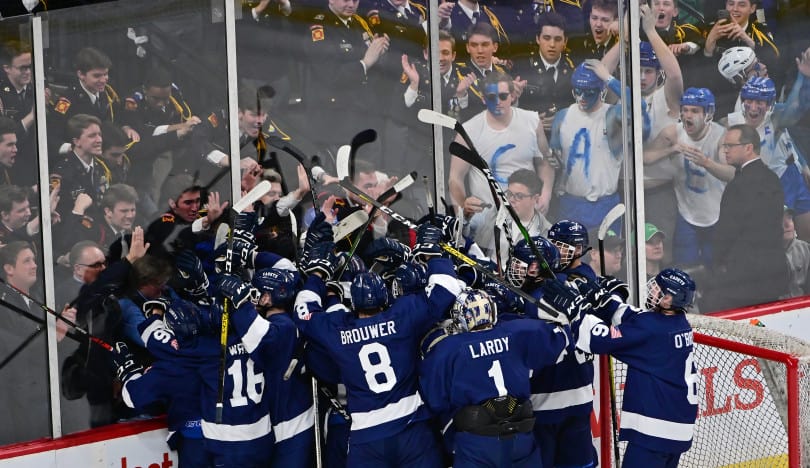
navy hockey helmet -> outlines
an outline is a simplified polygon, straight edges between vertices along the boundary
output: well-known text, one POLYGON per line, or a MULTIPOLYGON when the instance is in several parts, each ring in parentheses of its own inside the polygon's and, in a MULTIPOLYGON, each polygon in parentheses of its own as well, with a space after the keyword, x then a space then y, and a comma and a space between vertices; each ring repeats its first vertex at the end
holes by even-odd
POLYGON ((397 298, 405 295, 417 293, 425 288, 427 284, 427 273, 425 267, 420 264, 408 262, 401 265, 395 269, 391 289, 392 297, 397 298))
POLYGON ((389 300, 388 291, 384 281, 377 273, 371 272, 360 272, 352 280, 350 292, 353 308, 358 311, 378 310, 387 306, 389 300))
POLYGON ((686 89, 680 100, 680 105, 683 106, 685 105, 698 106, 703 108, 706 115, 714 114, 715 110, 715 98, 712 92, 706 88, 697 88, 691 87, 686 89))
POLYGON ((286 270, 272 268, 268 268, 257 271, 252 280, 253 286, 257 288, 261 294, 268 293, 273 306, 282 307, 292 302, 296 296, 298 279, 296 277, 296 273, 286 270))
MULTIPOLYGON (((340 281, 350 282, 356 275, 362 272, 367 272, 368 268, 364 262, 360 257, 356 255, 352 255, 348 260, 348 264, 343 272, 341 276, 340 281)), ((347 261, 348 254, 344 254, 342 260, 347 261)))
POLYGON ((681 270, 672 268, 667 268, 658 273, 655 277, 649 280, 647 284, 647 298, 645 302, 646 307, 651 309, 659 306, 666 296, 671 296, 671 304, 666 308, 681 311, 683 311, 693 303, 696 289, 696 284, 688 274, 681 270))
POLYGON ((488 294, 484 291, 470 288, 465 288, 458 297, 451 310, 451 318, 460 331, 469 332, 482 330, 490 328, 497 322, 497 309, 495 304, 488 294))
POLYGON ((776 97, 776 90, 774 82, 771 78, 755 76, 749 79, 743 86, 740 93, 741 100, 760 100, 765 101, 769 104, 773 103, 776 97))
POLYGON ((660 63, 655 52, 654 52, 651 42, 642 41, 639 43, 640 57, 640 66, 645 67, 649 67, 653 68, 660 69, 660 63))
POLYGON ((194 339, 204 331, 204 325, 201 312, 197 306, 191 302, 180 298, 174 298, 163 316, 164 323, 174 334, 177 339, 182 343, 194 339))
MULTIPOLYGON (((532 249, 525 239, 521 239, 513 248, 507 267, 506 275, 509 282, 516 287, 520 287, 523 283, 526 277, 530 264, 537 260, 532 249)), ((559 270, 560 266, 560 253, 557 247, 547 239, 541 236, 535 236, 530 239, 553 271, 559 270)))
POLYGON ((556 223, 549 229, 548 236, 549 240, 559 249, 561 260, 560 259, 561 268, 565 268, 574 260, 582 256, 590 249, 588 232, 584 225, 576 221, 566 220, 561 220, 556 223))

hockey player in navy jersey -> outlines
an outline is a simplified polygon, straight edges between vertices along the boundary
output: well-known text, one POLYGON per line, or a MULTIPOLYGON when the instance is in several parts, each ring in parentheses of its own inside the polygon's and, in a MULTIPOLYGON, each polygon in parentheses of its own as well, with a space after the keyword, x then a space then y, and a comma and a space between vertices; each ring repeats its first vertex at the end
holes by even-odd
POLYGON ((623 468, 677 468, 680 455, 691 447, 694 425, 698 409, 698 389, 699 377, 693 361, 693 332, 684 312, 693 303, 696 285, 687 273, 676 269, 665 269, 647 283, 648 294, 644 310, 622 303, 616 294, 603 295, 594 306, 596 315, 586 314, 582 320, 576 347, 588 353, 610 354, 628 365, 621 413, 620 439, 628 442, 622 463, 623 468))
POLYGON ((420 389, 430 409, 437 414, 452 418, 452 439, 445 439, 454 454, 453 466, 457 468, 468 467, 540 467, 540 454, 532 434, 534 419, 530 398, 529 377, 531 370, 559 362, 566 352, 569 344, 568 328, 536 320, 514 320, 501 323, 497 321, 496 306, 486 292, 467 288, 459 297, 451 312, 452 322, 443 338, 434 342, 420 366, 420 389))
POLYGON ((429 224, 419 226, 414 254, 416 258, 428 258, 428 284, 422 293, 402 296, 389 304, 388 293, 382 279, 374 273, 359 273, 352 281, 351 292, 354 314, 323 313, 323 301, 326 294, 326 282, 334 272, 336 261, 331 242, 317 244, 305 253, 302 268, 309 276, 295 303, 294 319, 304 337, 327 348, 338 367, 347 391, 347 406, 352 418, 347 466, 408 466, 441 467, 441 457, 438 445, 426 421, 427 415, 417 388, 418 345, 421 338, 433 325, 444 317, 461 289, 457 280, 450 260, 441 258, 442 251, 438 243, 443 240, 441 230, 429 224))
MULTIPOLYGON (((303 367, 302 350, 298 340, 289 341, 284 340, 286 347, 278 349, 278 354, 286 357, 288 364, 278 368, 270 375, 265 374, 268 378, 267 385, 272 388, 271 417, 276 440, 270 466, 308 468, 313 465, 314 430, 315 414, 309 377, 302 374, 303 367)), ((298 274, 285 270, 270 268, 257 271, 251 281, 261 295, 257 307, 258 312, 266 318, 279 314, 286 315, 291 312, 293 301, 297 292, 298 274)))
MULTIPOLYGON (((568 466, 587 467, 596 466, 596 453, 592 441, 590 419, 593 403, 593 381, 594 375, 593 356, 572 347, 571 352, 558 364, 534 373, 531 380, 535 413, 537 420, 535 435, 541 448, 543 466, 568 466)), ((582 256, 590 250, 588 231, 580 222, 561 219, 549 229, 548 238, 560 251, 560 265, 558 276, 575 289, 584 283, 596 280, 596 275, 590 266, 582 261, 582 256)))

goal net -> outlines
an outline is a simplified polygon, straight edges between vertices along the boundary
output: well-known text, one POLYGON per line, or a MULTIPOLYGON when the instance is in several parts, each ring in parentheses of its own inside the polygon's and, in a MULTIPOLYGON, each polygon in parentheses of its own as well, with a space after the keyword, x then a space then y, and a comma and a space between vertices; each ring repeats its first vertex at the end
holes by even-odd
MULTIPOLYGON (((693 468, 714 467, 810 467, 810 343, 769 329, 747 323, 689 313, 688 318, 695 332, 694 358, 699 372, 699 411, 692 448, 681 456, 680 466, 693 468)), ((614 359, 614 380, 618 410, 620 414, 626 365, 614 359)), ((602 425, 602 437, 612 438, 609 421, 602 425)), ((609 391, 610 378, 605 376, 600 390, 609 391)), ((624 451, 624 443, 620 443, 620 454, 624 451)))

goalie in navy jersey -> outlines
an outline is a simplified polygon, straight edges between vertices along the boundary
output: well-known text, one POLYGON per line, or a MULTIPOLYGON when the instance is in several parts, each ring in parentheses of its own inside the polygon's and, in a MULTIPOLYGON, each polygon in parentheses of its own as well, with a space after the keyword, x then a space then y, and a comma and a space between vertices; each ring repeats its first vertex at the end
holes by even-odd
POLYGON ((440 229, 426 223, 418 228, 414 257, 427 260, 428 285, 421 293, 402 296, 389 304, 388 292, 382 279, 375 273, 360 273, 352 279, 351 292, 354 314, 324 313, 323 305, 326 295, 326 282, 334 273, 336 261, 333 242, 321 242, 306 249, 301 263, 303 271, 309 275, 303 290, 297 295, 293 317, 304 337, 328 349, 338 368, 347 392, 347 406, 352 418, 347 466, 404 466, 441 467, 441 455, 436 439, 427 422, 428 416, 417 387, 418 346, 421 338, 433 325, 444 317, 461 289, 449 259, 441 258, 442 252, 439 242, 444 240, 440 229))
POLYGON ((691 447, 695 421, 698 410, 698 389, 699 377, 693 361, 693 331, 685 315, 686 309, 693 303, 696 287, 694 281, 684 271, 666 268, 647 283, 646 311, 623 303, 616 292, 627 288, 614 279, 606 279, 596 295, 588 294, 593 307, 593 315, 589 313, 583 317, 576 346, 585 352, 599 354, 610 354, 628 365, 621 411, 620 440, 628 441, 622 466, 626 468, 676 468, 681 454, 691 447))
POLYGON ((467 288, 459 297, 452 310, 450 322, 439 339, 434 339, 420 367, 420 388, 429 408, 443 419, 452 418, 453 429, 445 432, 445 442, 454 454, 453 467, 541 467, 540 454, 532 433, 535 422, 530 399, 529 375, 531 371, 559 362, 566 353, 569 343, 569 328, 537 320, 513 320, 498 323, 496 305, 486 292, 467 288))

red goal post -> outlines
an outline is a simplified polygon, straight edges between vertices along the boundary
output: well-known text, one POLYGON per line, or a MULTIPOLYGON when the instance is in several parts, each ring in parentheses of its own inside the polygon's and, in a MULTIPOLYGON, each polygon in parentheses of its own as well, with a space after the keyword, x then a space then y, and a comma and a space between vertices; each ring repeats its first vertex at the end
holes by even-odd
MULTIPOLYGON (((681 456, 680 467, 784 467, 797 468, 810 466, 810 344, 779 332, 747 323, 701 315, 688 314, 694 333, 694 358, 699 374, 699 408, 692 448, 681 456)), ((613 465, 609 396, 611 382, 608 372, 600 372, 602 463, 605 467, 613 465)), ((613 360, 617 407, 620 414, 626 368, 623 363, 613 360)), ((623 453, 625 443, 621 442, 619 449, 623 453)))

